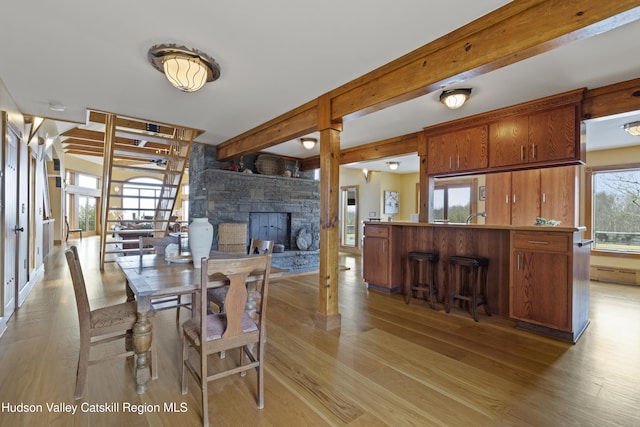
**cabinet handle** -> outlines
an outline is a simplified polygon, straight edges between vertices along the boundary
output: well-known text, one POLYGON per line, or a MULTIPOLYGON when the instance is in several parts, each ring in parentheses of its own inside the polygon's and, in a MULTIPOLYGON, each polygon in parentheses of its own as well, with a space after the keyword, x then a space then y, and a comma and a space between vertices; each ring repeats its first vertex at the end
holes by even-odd
POLYGON ((513 204, 516 204, 516 193, 514 193, 513 196, 513 204))
POLYGON ((509 196, 507 193, 505 196, 505 202, 508 206, 509 202, 509 196))
POLYGON ((458 153, 457 158, 457 169, 460 169, 460 158, 458 153))
POLYGON ((452 168, 452 158, 450 155, 449 167, 450 171, 452 168))
POLYGON ((546 203, 546 193, 542 193, 542 202, 545 203, 546 203))
POLYGON ((524 160, 524 147, 525 146, 521 145, 521 160, 524 160))
POLYGON ((532 159, 535 160, 536 158, 536 144, 532 144, 532 159))
POLYGON ((551 243, 547 241, 542 241, 528 240, 528 243, 533 244, 545 245, 549 245, 551 243))
POLYGON ((517 257, 517 271, 520 271, 520 254, 518 254, 517 257))

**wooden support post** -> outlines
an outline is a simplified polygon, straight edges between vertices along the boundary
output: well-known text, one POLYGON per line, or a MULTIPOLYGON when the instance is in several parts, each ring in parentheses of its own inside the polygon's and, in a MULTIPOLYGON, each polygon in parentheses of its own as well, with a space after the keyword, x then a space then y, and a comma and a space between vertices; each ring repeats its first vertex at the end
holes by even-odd
POLYGON ((341 123, 335 123, 330 120, 330 98, 326 95, 318 99, 318 127, 320 131, 320 257, 319 280, 319 305, 315 320, 316 326, 326 330, 335 329, 341 327, 341 317, 338 310, 338 278, 339 270, 338 261, 339 239, 339 176, 340 154, 340 139, 341 123))

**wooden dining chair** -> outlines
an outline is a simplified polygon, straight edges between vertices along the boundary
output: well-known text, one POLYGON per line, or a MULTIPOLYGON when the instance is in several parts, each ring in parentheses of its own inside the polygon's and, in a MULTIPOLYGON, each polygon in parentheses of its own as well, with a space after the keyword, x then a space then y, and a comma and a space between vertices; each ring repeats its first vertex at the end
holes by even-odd
MULTIPOLYGON (((139 245, 140 257, 152 251, 161 256, 165 255, 167 246, 173 244, 180 245, 180 238, 177 236, 155 237, 147 237, 141 236, 139 239, 139 245)), ((176 323, 179 324, 180 314, 181 307, 191 310, 191 302, 187 301, 183 301, 183 297, 181 294, 176 296, 164 297, 153 299, 152 298, 151 303, 155 310, 158 311, 176 308, 176 323)))
POLYGON ((77 228, 71 229, 69 223, 68 218, 65 214, 64 219, 65 223, 66 231, 65 241, 67 241, 70 233, 79 233, 80 237, 81 241, 82 239, 82 235, 83 231, 81 228, 77 228))
MULTIPOLYGON (((251 239, 248 251, 249 255, 272 255, 274 244, 274 240, 267 240, 251 239)), ((226 287, 221 287, 219 288, 209 289, 208 293, 209 297, 210 305, 209 305, 212 310, 215 308, 220 312, 224 311, 224 302, 228 288, 226 287)))
MULTIPOLYGON (((113 305, 91 310, 88 298, 83 274, 76 246, 72 246, 65 251, 66 259, 70 270, 78 312, 80 332, 80 348, 76 377, 75 400, 81 399, 84 394, 88 366, 98 363, 115 359, 134 356, 134 351, 127 349, 123 352, 91 360, 90 355, 91 347, 124 338, 132 339, 132 330, 137 319, 136 302, 132 301, 113 305)), ((151 373, 153 379, 157 378, 157 355, 155 341, 152 335, 151 344, 151 373)), ((152 331, 155 329, 151 315, 152 331)))
POLYGON ((203 426, 208 426, 208 382, 237 373, 242 373, 248 370, 255 369, 257 373, 257 407, 261 410, 264 406, 264 369, 263 364, 265 352, 263 337, 265 330, 267 298, 271 260, 271 255, 226 259, 203 259, 201 271, 201 287, 194 303, 194 316, 183 324, 182 381, 182 395, 188 392, 188 381, 187 372, 191 373, 201 389, 203 426), (207 314, 208 305, 207 286, 210 279, 219 280, 221 274, 229 279, 229 287, 224 304, 226 309, 224 313, 207 314), (230 367, 228 362, 223 364, 227 369, 209 373, 208 355, 234 349, 239 349, 239 362, 230 367), (246 311, 245 307, 248 296, 246 283, 250 275, 260 276, 258 290, 260 294, 260 303, 255 321, 246 311), (189 350, 191 346, 199 355, 199 370, 189 359, 189 350))

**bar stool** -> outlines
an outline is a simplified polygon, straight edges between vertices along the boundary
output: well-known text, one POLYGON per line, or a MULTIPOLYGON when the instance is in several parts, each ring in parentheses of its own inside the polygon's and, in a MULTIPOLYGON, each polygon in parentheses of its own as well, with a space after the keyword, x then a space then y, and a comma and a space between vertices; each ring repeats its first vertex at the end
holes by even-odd
POLYGON ((415 252, 409 252, 407 258, 407 265, 408 288, 405 293, 405 303, 409 303, 412 296, 418 292, 422 292, 424 300, 429 300, 433 309, 435 309, 435 302, 437 301, 438 289, 436 283, 436 274, 437 264, 439 257, 439 253, 415 252))
POLYGON ((486 314, 490 316, 490 312, 487 300, 487 269, 489 261, 487 258, 472 256, 451 256, 449 262, 449 279, 446 286, 447 297, 446 312, 449 313, 451 306, 455 300, 464 301, 470 304, 471 313, 475 321, 478 322, 478 312, 477 307, 483 304, 486 314))

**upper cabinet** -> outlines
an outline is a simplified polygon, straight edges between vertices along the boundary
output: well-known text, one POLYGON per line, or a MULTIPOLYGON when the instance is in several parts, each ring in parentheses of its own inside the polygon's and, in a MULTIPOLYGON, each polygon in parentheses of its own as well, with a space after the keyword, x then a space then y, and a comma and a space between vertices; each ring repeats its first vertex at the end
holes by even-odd
POLYGON ((486 125, 478 126, 437 135, 429 136, 427 140, 427 155, 430 160, 429 167, 429 172, 432 173, 444 174, 469 172, 481 169, 485 169, 488 165, 487 151, 488 129, 486 125))
POLYGON ((584 164, 584 147, 581 143, 580 127, 581 119, 581 106, 584 89, 579 89, 530 102, 429 127, 424 129, 427 143, 427 174, 431 176, 462 175, 467 173, 490 172, 535 168, 560 165, 584 164))
POLYGON ((545 163, 561 163, 574 161, 580 153, 578 124, 576 120, 577 115, 576 106, 571 105, 564 107, 538 112, 523 116, 508 117, 493 123, 489 124, 490 134, 490 167, 496 167, 545 163))

